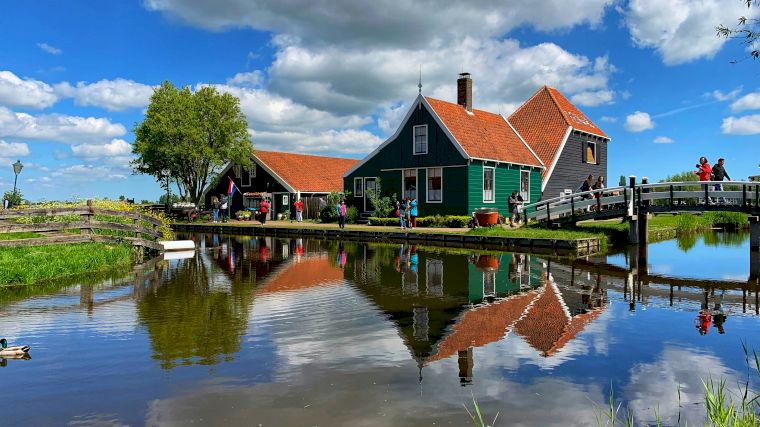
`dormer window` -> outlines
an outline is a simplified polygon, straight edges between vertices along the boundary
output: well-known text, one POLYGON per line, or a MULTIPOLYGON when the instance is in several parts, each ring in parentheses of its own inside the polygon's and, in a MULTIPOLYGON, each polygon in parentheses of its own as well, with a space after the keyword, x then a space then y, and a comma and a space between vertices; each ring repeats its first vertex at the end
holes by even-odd
POLYGON ((428 151, 427 146, 427 125, 413 126, 413 155, 427 154, 428 151))

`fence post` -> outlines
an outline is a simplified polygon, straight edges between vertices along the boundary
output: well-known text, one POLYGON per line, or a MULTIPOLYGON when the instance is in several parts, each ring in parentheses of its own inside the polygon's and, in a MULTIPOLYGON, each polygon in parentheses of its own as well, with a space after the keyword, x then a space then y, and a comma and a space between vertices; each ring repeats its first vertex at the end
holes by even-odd
POLYGON ((671 183, 669 187, 670 199, 670 205, 671 211, 674 207, 674 187, 671 183))
POLYGON ((708 209, 709 203, 709 187, 707 184, 703 184, 704 188, 704 193, 705 198, 704 203, 705 209, 708 209))
POLYGON ((742 210, 745 210, 747 206, 747 199, 746 188, 746 184, 742 184, 742 210))
POLYGON ((139 227, 140 229, 139 218, 140 216, 139 211, 135 211, 134 214, 133 222, 134 228, 134 236, 135 238, 139 238, 141 237, 139 227))
POLYGON ((574 196, 571 195, 571 201, 570 199, 571 205, 571 219, 573 223, 574 226, 575 224, 575 213, 574 200, 574 196))
POLYGON ((636 177, 635 175, 631 175, 630 177, 629 175, 629 184, 631 192, 630 206, 625 207, 628 209, 628 215, 632 217, 635 213, 635 199, 636 189, 635 187, 636 177))
MULTIPOLYGON (((645 199, 642 203, 641 200, 641 195, 640 198, 640 204, 646 207, 650 206, 650 201, 646 200, 645 199)), ((646 177, 642 177, 642 181, 641 184, 644 185, 648 184, 648 178, 646 177)), ((650 192, 650 188, 643 188, 642 192, 646 194, 650 192)))
POLYGON ((760 184, 755 184, 755 202, 756 208, 759 207, 760 207, 760 184))
POLYGON ((84 235, 88 235, 88 236, 93 234, 92 225, 91 226, 93 210, 92 205, 92 200, 87 200, 86 203, 88 212, 84 214, 80 214, 80 219, 87 224, 87 228, 80 229, 80 234, 84 235))

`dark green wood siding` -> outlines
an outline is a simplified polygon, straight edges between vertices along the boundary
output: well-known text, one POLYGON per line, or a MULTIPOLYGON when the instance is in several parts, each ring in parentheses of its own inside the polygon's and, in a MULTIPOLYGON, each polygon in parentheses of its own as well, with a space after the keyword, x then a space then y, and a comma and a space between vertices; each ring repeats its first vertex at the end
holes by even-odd
POLYGON ((526 168, 526 167, 502 163, 498 165, 492 162, 486 162, 484 166, 495 167, 495 202, 483 202, 483 174, 484 162, 480 161, 473 161, 468 168, 468 188, 469 192, 468 197, 469 212, 473 211, 477 208, 487 207, 498 208, 500 215, 508 215, 508 199, 512 191, 519 191, 520 170, 531 170, 530 181, 530 201, 525 203, 532 203, 538 201, 541 195, 541 177, 539 168, 526 168))

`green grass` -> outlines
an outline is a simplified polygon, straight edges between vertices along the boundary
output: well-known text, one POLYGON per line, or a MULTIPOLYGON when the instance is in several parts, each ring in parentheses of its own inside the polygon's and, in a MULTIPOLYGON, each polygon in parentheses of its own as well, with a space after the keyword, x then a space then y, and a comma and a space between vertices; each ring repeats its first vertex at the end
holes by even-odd
POLYGON ((15 232, 13 233, 0 233, 0 240, 14 240, 18 239, 37 238, 42 236, 36 233, 28 232, 15 232))
POLYGON ((570 240, 586 238, 593 238, 604 237, 603 233, 574 229, 550 229, 538 227, 524 227, 512 229, 508 227, 493 226, 495 227, 483 227, 469 230, 468 234, 487 236, 514 237, 515 238, 534 238, 551 239, 570 240))
POLYGON ((55 245, 32 247, 0 248, 0 286, 22 284, 26 285, 80 274, 107 270, 131 265, 133 257, 132 246, 123 244, 83 243, 71 245, 55 245))

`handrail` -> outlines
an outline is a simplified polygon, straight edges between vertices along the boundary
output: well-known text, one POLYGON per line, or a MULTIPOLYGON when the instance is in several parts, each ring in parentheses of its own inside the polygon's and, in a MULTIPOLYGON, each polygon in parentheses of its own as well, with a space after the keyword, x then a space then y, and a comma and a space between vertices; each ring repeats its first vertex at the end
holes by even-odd
POLYGON ((541 201, 531 204, 525 206, 525 207, 542 205, 557 202, 562 202, 569 201, 569 197, 579 197, 585 195, 593 195, 601 192, 605 192, 620 191, 620 190, 630 188, 626 186, 621 186, 617 187, 612 187, 608 188, 591 190, 583 192, 569 194, 541 201))

